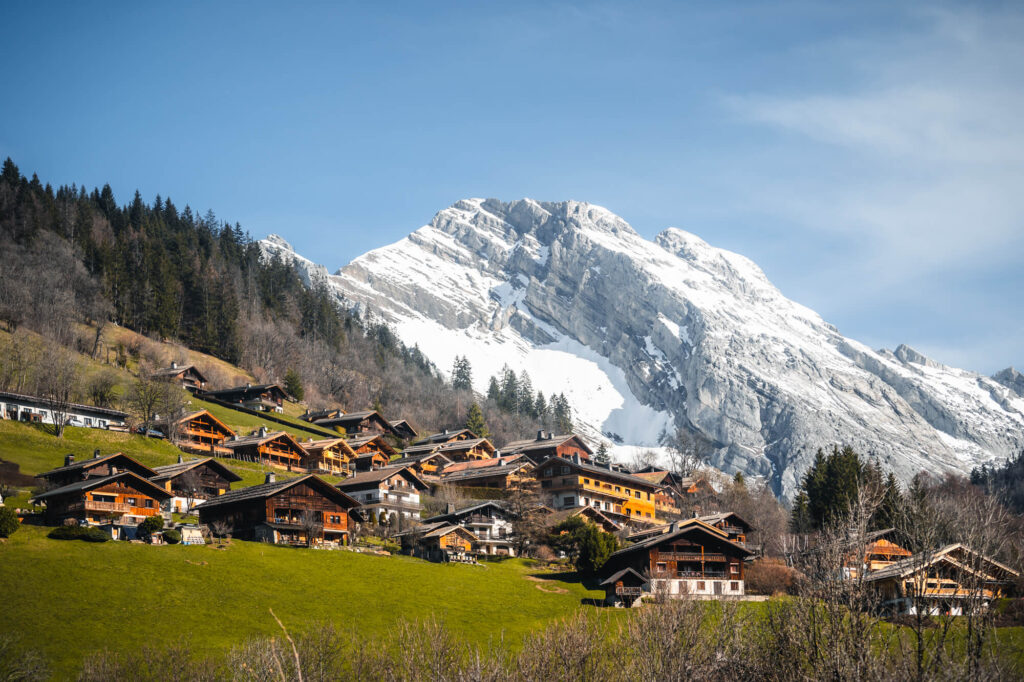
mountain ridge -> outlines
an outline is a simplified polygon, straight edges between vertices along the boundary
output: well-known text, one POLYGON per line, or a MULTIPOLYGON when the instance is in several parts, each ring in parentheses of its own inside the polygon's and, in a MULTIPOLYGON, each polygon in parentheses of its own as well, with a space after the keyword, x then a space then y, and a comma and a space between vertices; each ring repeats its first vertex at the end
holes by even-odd
POLYGON ((456 353, 470 356, 478 389, 501 364, 528 370, 542 391, 565 391, 588 432, 630 447, 654 446, 662 429, 695 428, 721 445, 710 462, 719 468, 767 477, 780 494, 791 495, 816 448, 834 443, 852 444, 907 479, 921 469, 963 472, 984 461, 1013 454, 1024 444, 1024 402, 1011 375, 1003 382, 932 361, 906 345, 878 352, 842 335, 814 311, 784 297, 751 259, 714 247, 692 233, 668 227, 651 240, 644 239, 626 221, 605 208, 585 203, 464 199, 437 213, 432 221, 397 242, 365 253, 334 273, 298 255, 279 237, 265 239, 260 247, 296 265, 308 283, 324 283, 347 305, 356 305, 388 320, 407 344, 417 343, 437 365, 445 368, 456 353))

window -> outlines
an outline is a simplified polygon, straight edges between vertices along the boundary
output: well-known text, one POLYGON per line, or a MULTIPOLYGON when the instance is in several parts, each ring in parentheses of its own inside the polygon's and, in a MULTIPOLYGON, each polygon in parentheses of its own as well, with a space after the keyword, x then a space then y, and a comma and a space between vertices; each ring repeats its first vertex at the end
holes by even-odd
POLYGON ((129 497, 127 498, 126 499, 126 503, 131 506, 137 506, 137 498, 133 497, 129 497))
POLYGON ((739 582, 735 581, 731 581, 730 584, 730 590, 734 591, 738 591, 739 589, 739 582))
POLYGON ((560 473, 564 475, 564 474, 568 474, 570 472, 570 468, 567 466, 561 466, 560 469, 560 473))
POLYGON ((541 487, 544 488, 550 488, 551 486, 551 481, 549 480, 545 480, 541 482, 541 487))
POLYGON ((575 505, 575 497, 573 496, 568 496, 563 498, 563 506, 571 506, 575 505))
POLYGON ((615 488, 614 488, 616 492, 621 492, 621 490, 620 486, 615 486, 615 488))
POLYGON ((549 477, 553 474, 553 470, 550 467, 543 470, 543 476, 545 477, 549 477))
POLYGON ((730 564, 730 573, 733 574, 738 574, 739 572, 739 566, 736 564, 730 564))
POLYGON ((153 508, 153 500, 148 498, 144 500, 144 507, 147 508, 153 508))
POLYGON ((667 568, 667 564, 664 562, 657 562, 656 565, 656 572, 658 573, 662 573, 666 572, 667 568))
POLYGON ((590 484, 590 480, 584 477, 583 482, 585 485, 589 485, 590 484))
POLYGON ((637 499, 641 499, 641 493, 638 491, 634 492, 636 500, 637 499))
POLYGON ((697 590, 702 590, 702 591, 706 589, 706 586, 705 581, 697 581, 697 590))
POLYGON ((646 512, 645 515, 646 517, 651 518, 652 516, 650 512, 646 512))

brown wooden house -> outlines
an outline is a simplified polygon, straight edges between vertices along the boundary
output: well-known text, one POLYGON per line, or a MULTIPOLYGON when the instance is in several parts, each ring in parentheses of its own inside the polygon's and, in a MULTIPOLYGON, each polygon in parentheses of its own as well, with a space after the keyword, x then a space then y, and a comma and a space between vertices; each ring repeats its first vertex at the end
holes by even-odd
POLYGON ((348 444, 356 454, 354 462, 355 470, 359 472, 368 471, 386 466, 399 453, 389 443, 383 434, 367 434, 347 438, 348 444))
POLYGON ((590 463, 594 454, 592 450, 582 438, 574 434, 557 435, 546 431, 538 431, 535 439, 515 441, 505 444, 501 449, 502 455, 508 455, 520 453, 524 454, 537 463, 552 457, 572 458, 577 456, 583 463, 590 463))
POLYGON ((92 457, 76 461, 73 454, 66 455, 63 466, 38 475, 48 488, 57 488, 88 479, 95 478, 100 478, 127 471, 131 472, 144 479, 148 479, 156 474, 154 470, 140 463, 131 457, 122 453, 114 453, 102 457, 97 449, 92 457))
POLYGON ((438 444, 448 443, 458 440, 474 440, 480 437, 468 429, 450 430, 446 429, 440 432, 428 435, 416 441, 413 445, 416 446, 438 444))
POLYGON ((344 410, 337 408, 332 408, 313 411, 307 410, 304 414, 300 415, 300 419, 311 423, 319 419, 327 419, 341 416, 345 414, 344 410))
POLYGON ((465 527, 446 522, 440 522, 421 526, 415 529, 398 534, 404 551, 413 556, 436 562, 464 562, 473 561, 474 546, 480 543, 479 538, 465 527))
POLYGON ((241 405, 251 410, 267 412, 283 412, 283 403, 290 398, 283 387, 279 384, 254 384, 248 383, 242 386, 203 393, 201 397, 208 397, 221 402, 241 405))
POLYGON ((101 525, 105 524, 135 526, 147 517, 160 514, 161 504, 172 495, 162 487, 130 471, 122 471, 106 476, 92 476, 36 495, 33 502, 46 504, 44 517, 50 525, 62 524, 67 519, 74 519, 83 524, 101 525))
POLYGON ((310 474, 277 482, 274 473, 269 473, 264 484, 229 492, 205 503, 199 507, 200 522, 214 527, 223 526, 228 529, 232 536, 241 539, 293 545, 341 545, 349 543, 349 512, 359 505, 356 501, 317 476, 310 474))
POLYGON ((650 590, 672 598, 691 596, 706 597, 739 596, 744 594, 744 562, 753 555, 747 548, 730 540, 725 532, 695 518, 672 524, 667 531, 637 542, 612 554, 603 570, 607 576, 629 567, 650 580, 650 590))
POLYGON ((181 365, 176 362, 172 362, 170 367, 159 369, 152 373, 152 377, 159 379, 172 381, 178 383, 183 387, 193 392, 204 390, 207 380, 205 376, 193 365, 189 364, 185 365, 181 365))
POLYGON ((438 480, 441 472, 447 467, 452 465, 452 461, 443 454, 434 452, 424 455, 403 456, 398 459, 394 459, 387 463, 387 466, 403 466, 411 468, 421 479, 438 480))
POLYGON ((308 454, 303 464, 308 472, 340 476, 348 476, 355 472, 355 465, 354 461, 358 455, 345 438, 340 437, 316 440, 308 439, 300 444, 308 454))
POLYGON ((409 467, 388 467, 381 469, 358 473, 342 482, 337 487, 362 505, 358 512, 365 521, 375 520, 388 522, 392 530, 397 530, 407 526, 409 522, 419 519, 422 507, 420 495, 430 489, 409 467))
POLYGON ((340 430, 340 432, 350 435, 361 434, 361 435, 380 434, 398 435, 395 430, 388 421, 375 410, 343 414, 333 417, 317 419, 313 423, 324 428, 340 430))
POLYGON ((179 456, 178 463, 154 468, 156 475, 149 480, 165 488, 173 496, 163 504, 164 511, 187 513, 207 500, 217 497, 230 491, 231 485, 243 479, 219 461, 213 458, 197 459, 185 461, 179 456))
POLYGON ((203 409, 187 415, 175 421, 172 428, 168 428, 168 424, 158 424, 180 449, 196 454, 206 454, 220 456, 230 456, 233 451, 223 445, 224 441, 233 438, 236 434, 234 430, 229 427, 207 410, 203 409))
POLYGON ((403 419, 401 420, 390 420, 389 423, 397 436, 403 440, 410 441, 418 437, 418 433, 407 420, 403 419))
POLYGON ((651 592, 649 579, 642 575, 632 568, 625 568, 615 573, 603 581, 601 585, 605 590, 606 596, 605 600, 607 605, 619 605, 627 607, 638 605, 643 594, 651 592))
POLYGON ((258 462, 286 468, 290 470, 303 468, 303 463, 309 455, 292 435, 284 431, 269 432, 264 426, 248 436, 236 436, 229 440, 224 441, 224 446, 232 452, 231 457, 245 461, 258 462))

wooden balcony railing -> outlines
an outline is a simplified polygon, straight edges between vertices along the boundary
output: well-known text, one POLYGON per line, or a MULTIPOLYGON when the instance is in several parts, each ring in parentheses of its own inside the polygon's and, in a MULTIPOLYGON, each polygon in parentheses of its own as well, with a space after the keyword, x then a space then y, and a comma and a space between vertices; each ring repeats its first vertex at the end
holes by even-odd
POLYGON ((68 507, 69 511, 95 511, 121 513, 130 513, 132 507, 128 504, 88 500, 73 503, 68 507))

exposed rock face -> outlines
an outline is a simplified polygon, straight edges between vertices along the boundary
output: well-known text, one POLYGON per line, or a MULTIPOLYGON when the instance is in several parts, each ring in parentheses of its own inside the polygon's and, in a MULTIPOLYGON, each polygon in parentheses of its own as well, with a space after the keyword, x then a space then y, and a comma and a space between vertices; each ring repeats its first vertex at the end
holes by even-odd
POLYGON ((766 476, 780 494, 791 495, 817 447, 850 443, 907 479, 918 471, 966 471, 979 462, 1017 452, 1024 443, 1024 405, 1019 374, 995 379, 941 365, 905 346, 879 352, 844 337, 812 311, 785 298, 748 258, 712 247, 694 235, 670 227, 648 242, 623 220, 602 207, 576 202, 470 200, 459 201, 401 242, 366 253, 332 275, 297 255, 278 237, 263 242, 264 250, 290 260, 312 281, 328 281, 340 298, 386 317, 407 344, 415 343, 444 370, 457 354, 470 357, 478 391, 503 364, 529 371, 535 386, 546 393, 565 392, 589 435, 603 434, 619 445, 654 446, 660 431, 679 425, 699 429, 720 445, 712 463, 720 469, 766 476))

